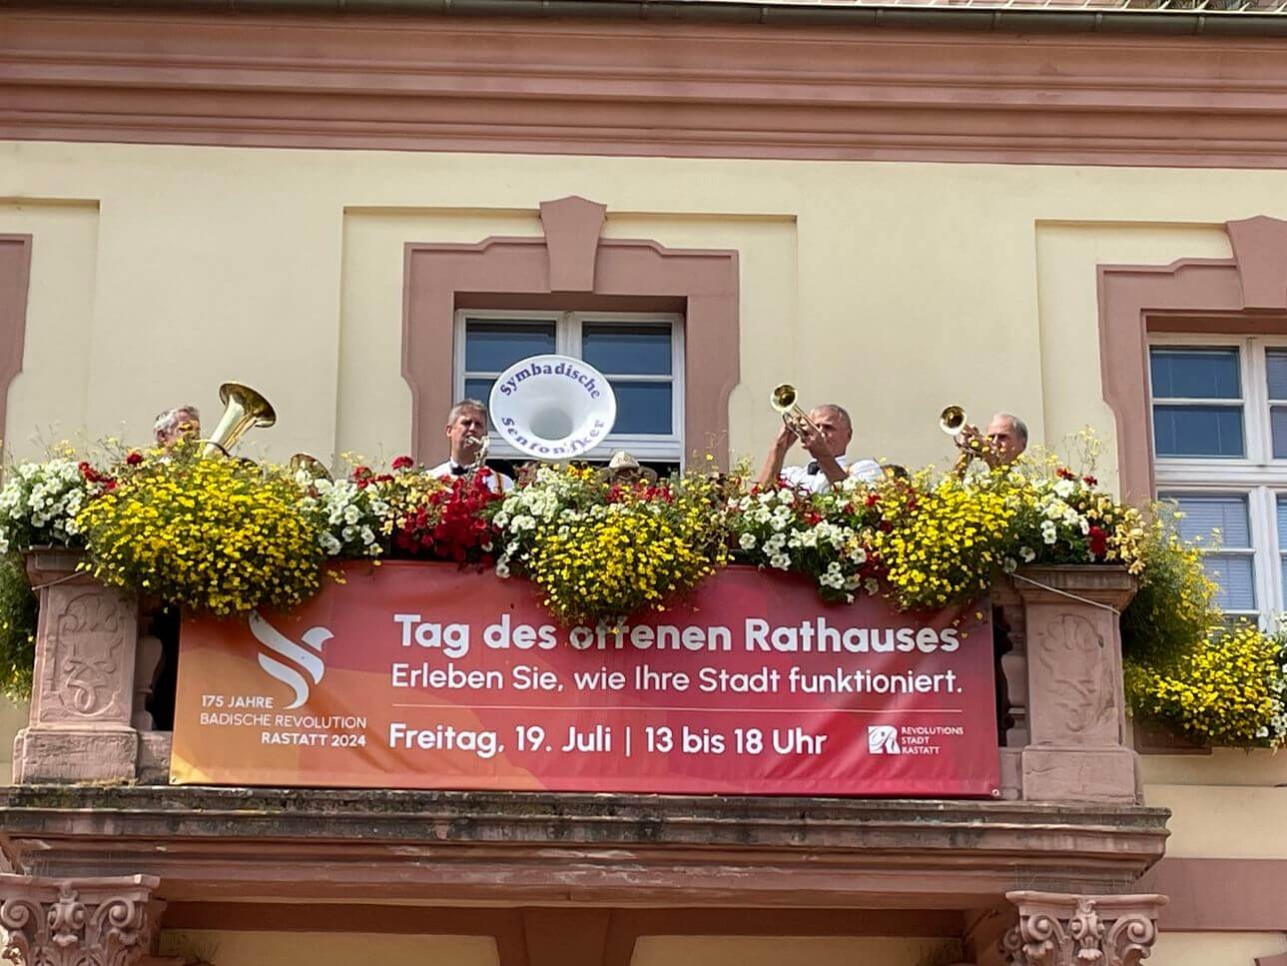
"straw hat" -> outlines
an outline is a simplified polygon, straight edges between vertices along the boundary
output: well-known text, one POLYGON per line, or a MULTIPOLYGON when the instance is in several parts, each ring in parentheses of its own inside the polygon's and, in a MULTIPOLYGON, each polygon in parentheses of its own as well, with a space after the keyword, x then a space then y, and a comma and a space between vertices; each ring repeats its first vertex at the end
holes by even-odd
POLYGON ((633 474, 638 479, 653 483, 657 482, 658 476, 654 470, 646 467, 642 467, 635 457, 626 451, 619 450, 614 452, 606 469, 600 470, 600 475, 603 480, 610 483, 619 482, 624 478, 633 474))

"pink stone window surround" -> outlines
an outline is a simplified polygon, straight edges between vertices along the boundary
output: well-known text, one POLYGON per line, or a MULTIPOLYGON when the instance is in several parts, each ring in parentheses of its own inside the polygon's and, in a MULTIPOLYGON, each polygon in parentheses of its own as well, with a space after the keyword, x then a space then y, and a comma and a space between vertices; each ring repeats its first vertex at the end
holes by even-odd
POLYGON ((402 372, 412 391, 412 451, 416 459, 431 465, 447 456, 443 425, 458 385, 456 338, 458 312, 463 309, 552 310, 560 312, 661 312, 682 315, 684 374, 682 384, 684 457, 709 451, 721 466, 728 467, 728 398, 740 378, 738 252, 727 250, 670 249, 652 240, 600 239, 606 207, 578 197, 540 204, 544 238, 490 238, 474 244, 407 244, 405 252, 402 372))
POLYGON ((0 234, 0 434, 4 433, 8 388, 22 368, 33 240, 30 234, 0 234))
POLYGON ((1247 560, 1253 561, 1255 600, 1250 612, 1267 620, 1285 604, 1283 587, 1277 497, 1287 490, 1287 459, 1273 457, 1266 352, 1287 348, 1287 222, 1264 216, 1226 224, 1234 254, 1232 259, 1184 259, 1167 266, 1100 266, 1098 271, 1102 373, 1105 398, 1114 411, 1117 427, 1119 466, 1123 496, 1138 504, 1160 495, 1182 499, 1201 495, 1244 501, 1249 539, 1241 555, 1229 544, 1228 565, 1245 569, 1247 560), (1154 457, 1150 347, 1231 349, 1237 352, 1243 448, 1241 457, 1154 457))

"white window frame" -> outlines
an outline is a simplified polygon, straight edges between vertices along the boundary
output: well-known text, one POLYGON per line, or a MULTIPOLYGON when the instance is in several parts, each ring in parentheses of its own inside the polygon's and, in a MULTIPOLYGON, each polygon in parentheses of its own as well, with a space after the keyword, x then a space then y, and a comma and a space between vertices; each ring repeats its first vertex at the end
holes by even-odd
MULTIPOLYGON (((581 358, 582 329, 585 323, 668 324, 671 329, 672 426, 670 434, 609 434, 599 446, 584 455, 588 460, 607 460, 613 451, 623 448, 642 461, 678 463, 682 469, 684 461, 685 372, 684 367, 684 316, 675 313, 478 310, 464 309, 456 311, 453 344, 453 399, 463 398, 466 378, 465 361, 467 320, 486 321, 541 321, 555 323, 555 353, 581 358)), ((529 458, 501 439, 494 429, 489 428, 490 455, 503 459, 520 460, 529 458)), ((664 381, 654 375, 612 376, 614 383, 664 381)), ((499 374, 469 373, 471 378, 489 378, 499 374)))
MULTIPOLYGON (((1277 520, 1277 497, 1287 495, 1287 457, 1275 459, 1273 455, 1266 354, 1267 349, 1287 349, 1287 336, 1241 336, 1176 333, 1156 333, 1149 336, 1149 403, 1150 438, 1154 405, 1175 402, 1199 403, 1203 401, 1158 399, 1152 398, 1151 349, 1164 347, 1227 348, 1238 349, 1243 415, 1244 457, 1170 458, 1154 455, 1154 473, 1158 493, 1179 495, 1246 496, 1248 510, 1257 610, 1246 615, 1257 617, 1264 628, 1278 625, 1287 607, 1283 587, 1283 555, 1287 549, 1279 546, 1277 520)), ((1222 405, 1232 400, 1212 400, 1222 405)))

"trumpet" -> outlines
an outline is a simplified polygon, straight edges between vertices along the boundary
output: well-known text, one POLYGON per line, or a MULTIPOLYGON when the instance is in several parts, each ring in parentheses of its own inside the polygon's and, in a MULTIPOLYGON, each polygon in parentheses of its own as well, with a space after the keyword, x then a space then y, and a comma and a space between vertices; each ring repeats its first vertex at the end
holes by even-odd
POLYGON ((207 458, 219 455, 228 456, 231 450, 244 434, 252 427, 267 428, 275 424, 276 416, 273 407, 259 392, 247 386, 234 382, 226 382, 220 388, 220 399, 225 405, 225 411, 210 438, 199 441, 206 443, 200 455, 207 458))
POLYGON ((953 437, 957 436, 967 425, 967 416, 965 410, 957 405, 949 405, 943 409, 940 415, 939 426, 942 432, 953 437))
POLYGON ((798 403, 798 393, 793 385, 784 383, 775 387, 770 396, 770 403, 773 409, 781 415, 783 421, 798 438, 806 428, 815 434, 821 432, 798 403))

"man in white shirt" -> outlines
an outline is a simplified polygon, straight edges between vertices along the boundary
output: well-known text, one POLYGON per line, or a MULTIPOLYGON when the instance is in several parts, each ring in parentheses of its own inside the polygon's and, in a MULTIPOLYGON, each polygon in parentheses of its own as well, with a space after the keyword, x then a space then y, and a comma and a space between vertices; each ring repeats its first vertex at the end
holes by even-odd
POLYGON ((758 481, 762 485, 770 485, 779 479, 791 485, 813 492, 822 492, 851 476, 869 483, 878 483, 883 477, 882 467, 872 459, 862 459, 851 462, 845 454, 853 435, 851 419, 844 408, 836 404, 822 404, 808 414, 817 431, 801 425, 799 436, 784 422, 763 465, 758 481), (785 456, 798 437, 812 458, 808 465, 783 468, 785 456))
POLYGON ((1023 420, 1009 412, 997 412, 992 417, 985 432, 981 433, 974 426, 967 426, 955 438, 956 445, 962 450, 955 469, 958 476, 964 476, 973 460, 980 459, 989 471, 1012 465, 1025 452, 1028 444, 1029 432, 1023 420))
MULTIPOLYGON (((445 431, 449 441, 451 455, 447 460, 430 469, 429 473, 434 476, 448 478, 465 475, 479 458, 487 436, 487 414, 485 406, 477 400, 465 399, 451 408, 445 431)), ((493 492, 507 492, 514 487, 513 480, 498 471, 489 469, 487 475, 488 485, 493 492)))

